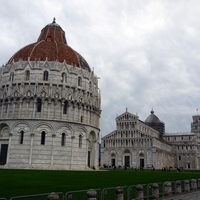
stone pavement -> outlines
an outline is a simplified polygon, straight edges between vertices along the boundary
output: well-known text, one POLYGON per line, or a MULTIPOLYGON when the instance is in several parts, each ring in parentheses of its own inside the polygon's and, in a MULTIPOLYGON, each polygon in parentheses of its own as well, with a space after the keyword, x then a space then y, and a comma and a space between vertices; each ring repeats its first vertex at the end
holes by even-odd
POLYGON ((191 192, 179 195, 171 196, 160 198, 160 200, 200 200, 200 191, 193 191, 195 192, 191 192))

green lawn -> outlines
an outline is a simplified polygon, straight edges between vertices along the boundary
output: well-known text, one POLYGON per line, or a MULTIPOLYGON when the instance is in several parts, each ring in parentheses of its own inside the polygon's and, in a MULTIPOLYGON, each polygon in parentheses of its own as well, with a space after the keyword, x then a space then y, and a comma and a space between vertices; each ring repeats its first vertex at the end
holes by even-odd
POLYGON ((40 170, 22 170, 0 169, 0 197, 4 197, 8 199, 14 196, 18 196, 25 195, 45 193, 56 192, 64 192, 77 190, 90 189, 104 188, 120 186, 127 186, 139 184, 144 184, 157 182, 172 181, 189 179, 196 178, 194 179, 200 178, 200 171, 189 171, 179 172, 173 171, 169 172, 157 171, 148 171, 146 170, 142 171, 128 170, 93 171, 62 171, 40 170))

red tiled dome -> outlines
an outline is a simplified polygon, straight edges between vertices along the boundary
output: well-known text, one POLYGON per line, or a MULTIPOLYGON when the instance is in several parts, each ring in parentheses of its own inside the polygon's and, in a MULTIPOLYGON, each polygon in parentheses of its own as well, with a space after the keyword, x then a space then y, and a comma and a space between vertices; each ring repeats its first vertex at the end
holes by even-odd
POLYGON ((54 21, 46 26, 41 30, 41 33, 37 41, 37 42, 28 45, 24 47, 18 51, 9 59, 8 63, 12 63, 13 61, 18 62, 16 61, 21 60, 25 61, 29 59, 31 61, 43 61, 47 59, 49 61, 55 61, 62 62, 66 61, 66 63, 70 65, 74 65, 90 71, 90 67, 89 66, 83 57, 69 46, 68 47, 67 42, 65 37, 65 33, 60 26, 56 23, 54 18, 54 21))

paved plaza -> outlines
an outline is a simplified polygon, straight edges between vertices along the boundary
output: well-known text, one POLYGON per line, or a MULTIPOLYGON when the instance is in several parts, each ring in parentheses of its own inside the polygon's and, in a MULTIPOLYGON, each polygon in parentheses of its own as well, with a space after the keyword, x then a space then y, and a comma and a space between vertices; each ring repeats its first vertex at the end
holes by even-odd
POLYGON ((166 197, 161 198, 160 200, 199 200, 200 198, 200 191, 196 191, 192 192, 179 195, 174 196, 166 197))

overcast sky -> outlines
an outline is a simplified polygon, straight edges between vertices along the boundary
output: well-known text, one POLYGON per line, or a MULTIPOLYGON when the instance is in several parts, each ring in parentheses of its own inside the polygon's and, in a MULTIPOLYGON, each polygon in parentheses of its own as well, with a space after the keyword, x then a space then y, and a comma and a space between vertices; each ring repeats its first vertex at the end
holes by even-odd
POLYGON ((190 125, 192 121, 192 115, 198 114, 197 108, 200 112, 200 0, 194 0, 109 0, 36 0, 32 1, 26 0, 1 0, 0 13, 0 66, 6 63, 11 56, 18 50, 24 46, 34 42, 38 39, 41 29, 48 24, 52 22, 54 17, 66 34, 68 45, 80 53, 87 61, 99 78, 99 87, 101 91, 102 103, 101 107, 102 111, 101 118, 101 135, 103 136, 115 130, 115 120, 116 116, 122 114, 127 108, 130 113, 139 115, 139 118, 143 121, 148 117, 152 108, 159 119, 165 122, 165 128, 167 133, 176 132, 190 132, 190 125))

